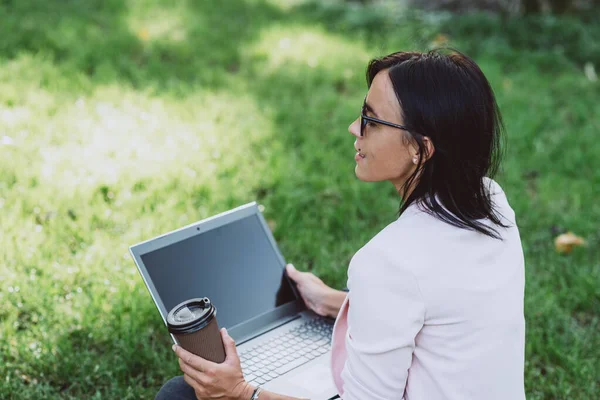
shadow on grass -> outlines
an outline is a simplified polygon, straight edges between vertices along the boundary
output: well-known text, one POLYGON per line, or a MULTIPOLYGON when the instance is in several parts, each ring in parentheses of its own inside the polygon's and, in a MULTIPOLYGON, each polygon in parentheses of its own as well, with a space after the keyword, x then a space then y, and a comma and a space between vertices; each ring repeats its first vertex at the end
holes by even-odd
POLYGON ((110 323, 110 330, 94 317, 89 316, 82 324, 64 329, 54 341, 56 355, 48 355, 36 362, 44 378, 43 385, 53 392, 53 397, 68 398, 88 398, 95 393, 102 398, 142 398, 153 398, 156 393, 167 377, 179 374, 177 359, 170 349, 171 343, 168 333, 157 311, 145 297, 136 296, 133 300, 126 294, 120 294, 113 304, 118 313, 104 320, 110 323))
POLYGON ((69 74, 79 73, 90 78, 93 83, 126 83, 137 89, 175 90, 186 93, 200 87, 219 88, 230 74, 235 74, 239 68, 240 50, 253 40, 264 24, 281 17, 281 11, 265 2, 249 2, 241 0, 213 1, 193 1, 177 4, 154 4, 149 8, 135 2, 92 0, 87 2, 55 0, 43 2, 32 0, 5 0, 0 2, 0 38, 0 62, 6 62, 24 55, 42 55, 69 74))

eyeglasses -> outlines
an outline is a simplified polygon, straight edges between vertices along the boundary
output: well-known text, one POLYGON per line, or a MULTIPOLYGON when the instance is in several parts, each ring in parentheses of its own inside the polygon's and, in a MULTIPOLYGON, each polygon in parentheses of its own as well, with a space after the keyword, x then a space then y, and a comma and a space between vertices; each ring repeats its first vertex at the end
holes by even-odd
POLYGON ((361 110, 361 121, 360 136, 363 137, 366 131, 366 127, 369 122, 377 123, 388 126, 403 130, 408 131, 408 128, 402 125, 395 124, 390 122, 371 117, 365 116, 366 104, 366 96, 361 110))

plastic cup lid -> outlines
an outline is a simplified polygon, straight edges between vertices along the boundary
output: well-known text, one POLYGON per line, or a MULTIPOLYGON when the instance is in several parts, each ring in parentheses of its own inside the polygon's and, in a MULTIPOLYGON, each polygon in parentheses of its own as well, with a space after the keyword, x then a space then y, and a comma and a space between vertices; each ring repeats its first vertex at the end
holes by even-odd
POLYGON ((195 298, 183 302, 174 307, 169 313, 167 317, 167 324, 171 333, 188 333, 188 331, 192 331, 200 329, 208 324, 212 318, 212 317, 216 315, 216 309, 207 297, 202 298, 195 298))

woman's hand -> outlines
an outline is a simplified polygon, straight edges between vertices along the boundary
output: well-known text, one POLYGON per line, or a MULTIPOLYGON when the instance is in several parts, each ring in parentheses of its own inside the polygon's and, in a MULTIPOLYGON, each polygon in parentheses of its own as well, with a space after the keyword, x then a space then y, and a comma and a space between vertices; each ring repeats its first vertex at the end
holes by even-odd
POLYGON ((286 264, 286 270, 288 275, 296 284, 302 298, 309 309, 322 316, 336 317, 345 296, 345 294, 338 295, 338 291, 326 285, 323 281, 313 274, 308 272, 303 272, 296 270, 292 264, 286 264))
POLYGON ((252 396, 254 389, 251 385, 246 382, 243 376, 239 358, 234 340, 229 336, 225 328, 221 328, 221 334, 225 349, 226 357, 225 361, 221 364, 215 363, 195 355, 187 351, 180 346, 174 345, 173 349, 179 358, 179 362, 180 368, 184 374, 184 379, 194 390, 198 400, 218 399, 227 400, 247 400, 252 396))

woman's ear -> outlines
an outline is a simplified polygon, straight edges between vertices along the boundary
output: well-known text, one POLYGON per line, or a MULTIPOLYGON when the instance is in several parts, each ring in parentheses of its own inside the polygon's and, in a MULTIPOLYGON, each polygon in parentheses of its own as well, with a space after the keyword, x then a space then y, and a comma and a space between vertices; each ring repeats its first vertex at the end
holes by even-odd
POLYGON ((423 162, 427 161, 432 157, 435 152, 435 148, 432 141, 431 142, 430 138, 425 136, 426 137, 423 137, 424 148, 425 146, 424 158, 423 162))
MULTIPOLYGON (((423 144, 424 148, 422 164, 423 164, 433 156, 435 149, 431 140, 427 137, 423 137, 423 144)), ((412 160, 413 164, 418 165, 419 161, 419 146, 415 143, 412 147, 412 160)))
POLYGON ((419 163, 419 148, 417 144, 415 143, 411 148, 409 151, 409 153, 411 156, 411 161, 414 165, 418 165, 419 163))

